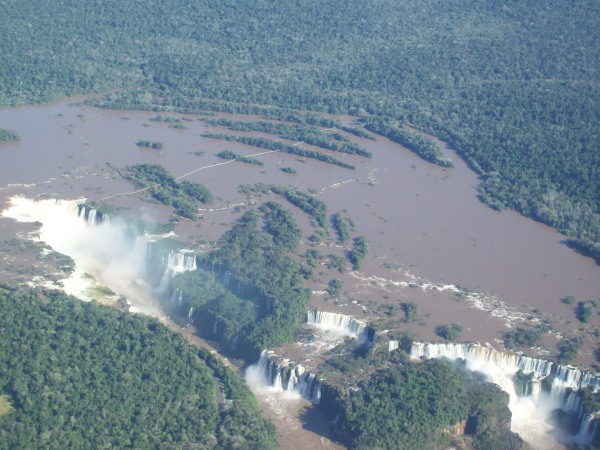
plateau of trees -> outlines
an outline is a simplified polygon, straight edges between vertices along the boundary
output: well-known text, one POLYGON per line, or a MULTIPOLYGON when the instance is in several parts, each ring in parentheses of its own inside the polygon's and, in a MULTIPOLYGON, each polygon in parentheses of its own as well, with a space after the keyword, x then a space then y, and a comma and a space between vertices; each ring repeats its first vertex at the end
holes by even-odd
POLYGON ((502 392, 498 386, 487 382, 478 374, 470 373, 447 361, 431 359, 420 363, 409 363, 403 351, 388 352, 384 349, 373 348, 364 353, 353 351, 340 352, 328 364, 334 369, 353 374, 360 368, 362 372, 373 373, 368 377, 364 377, 354 386, 336 382, 334 377, 328 376, 322 391, 321 407, 328 416, 337 417, 335 428, 336 436, 351 449, 387 448, 392 449, 420 448, 429 449, 451 447, 454 443, 449 429, 457 425, 476 449, 518 449, 522 443, 519 437, 510 431, 511 414, 508 408, 508 394, 502 392))
POLYGON ((0 422, 0 447, 25 449, 42 448, 180 448, 205 447, 223 449, 237 447, 260 449, 276 447, 274 427, 260 416, 259 409, 245 383, 207 351, 196 349, 154 319, 126 314, 94 303, 85 303, 56 291, 10 288, 3 285, 0 289, 0 310, 4 319, 0 332, 0 422))
POLYGON ((197 201, 205 204, 210 203, 213 198, 212 193, 202 184, 185 180, 179 183, 163 166, 151 164, 139 164, 137 165, 129 166, 124 173, 128 180, 136 186, 140 188, 149 188, 149 192, 153 198, 165 205, 173 206, 176 214, 191 219, 195 219, 197 215, 197 201))
POLYGON ((310 291, 304 287, 304 281, 311 273, 308 266, 302 264, 287 254, 298 246, 301 233, 291 213, 275 202, 267 202, 258 209, 247 212, 238 221, 218 242, 218 250, 208 255, 201 265, 202 269, 177 275, 172 282, 171 291, 178 293, 172 297, 172 307, 182 319, 188 320, 192 306, 191 318, 203 335, 216 341, 223 351, 242 358, 248 362, 255 362, 262 350, 290 342, 306 313, 310 291), (181 292, 181 301, 177 294, 181 292))

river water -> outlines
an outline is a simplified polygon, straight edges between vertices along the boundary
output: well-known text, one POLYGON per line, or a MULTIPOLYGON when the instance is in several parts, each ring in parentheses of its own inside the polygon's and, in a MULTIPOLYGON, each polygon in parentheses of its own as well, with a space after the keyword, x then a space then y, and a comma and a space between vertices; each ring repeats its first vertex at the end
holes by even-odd
MULTIPOLYGON (((423 161, 405 149, 381 137, 376 142, 352 137, 374 154, 370 159, 333 153, 337 158, 357 166, 355 171, 278 152, 255 156, 264 163, 263 167, 235 162, 227 164, 214 155, 225 148, 244 155, 263 153, 262 149, 200 137, 208 128, 197 116, 161 113, 182 118, 186 129, 172 129, 168 124, 149 120, 158 113, 133 111, 108 111, 85 106, 72 106, 65 100, 47 105, 0 109, 0 127, 19 131, 21 142, 0 144, 0 208, 5 209, 11 196, 96 200, 134 190, 113 168, 139 163, 160 164, 177 176, 199 169, 186 179, 203 183, 214 193, 215 201, 201 212, 202 217, 196 222, 184 220, 177 225, 176 233, 190 241, 215 241, 249 205, 249 199, 237 191, 240 184, 261 182, 307 189, 328 205, 329 213, 339 212, 357 226, 354 235, 364 235, 369 244, 369 254, 359 271, 340 273, 324 266, 324 261, 316 268, 310 286, 314 293, 311 307, 352 314, 366 321, 386 320, 394 327, 413 331, 423 340, 437 339, 434 329, 439 324, 458 323, 463 325, 462 339, 497 344, 509 327, 547 321, 555 332, 542 341, 551 351, 559 336, 584 336, 584 345, 576 362, 593 366, 598 340, 589 332, 600 327, 600 319, 596 313, 585 330, 576 318, 573 305, 566 305, 560 300, 571 294, 577 301, 600 298, 600 268, 590 259, 577 254, 561 243, 566 238, 550 228, 509 211, 496 212, 476 200, 477 178, 453 152, 446 149, 456 168, 442 169, 423 161), (419 306, 416 322, 402 325, 401 302, 414 301, 419 306), (343 280, 342 295, 336 300, 328 299, 323 290, 334 277, 343 280), (142 139, 160 142, 165 146, 159 151, 136 147, 135 142, 142 139), (458 286, 478 295, 469 299, 456 294, 458 286), (298 171, 296 175, 285 173, 279 168, 291 166, 298 171), (396 309, 392 314, 383 313, 389 306, 396 309)), ((141 201, 137 196, 118 196, 110 201, 122 214, 165 223, 170 212, 166 207, 141 201)), ((269 415, 279 421, 282 442, 296 443, 299 436, 282 434, 287 416, 306 417, 305 405, 291 407, 294 412, 277 413, 264 399, 269 415)), ((0 217, 0 240, 10 240, 17 232, 14 222, 0 217)), ((331 236, 318 247, 323 255, 344 253, 331 236)), ((307 217, 297 213, 305 238, 314 232, 307 217)), ((0 278, 11 280, 10 268, 3 265, 0 278)), ((249 119, 242 116, 219 114, 233 119, 249 119)))

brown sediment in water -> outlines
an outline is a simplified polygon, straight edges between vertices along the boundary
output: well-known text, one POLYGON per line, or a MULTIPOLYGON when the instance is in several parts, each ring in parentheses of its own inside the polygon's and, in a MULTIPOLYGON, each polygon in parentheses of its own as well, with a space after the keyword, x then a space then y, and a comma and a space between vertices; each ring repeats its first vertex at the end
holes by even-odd
MULTIPOLYGON (((262 183, 289 186, 310 192, 328 205, 328 214, 339 212, 357 226, 351 237, 363 235, 369 243, 369 253, 358 272, 330 270, 321 259, 313 270, 311 308, 349 314, 387 329, 410 330, 425 341, 439 340, 434 331, 437 325, 460 323, 463 327, 460 340, 487 342, 501 349, 502 334, 512 327, 537 325, 541 319, 547 321, 558 336, 583 336, 584 344, 576 363, 593 367, 598 341, 592 332, 600 327, 597 313, 585 326, 576 319, 573 306, 560 301, 570 295, 581 301, 600 297, 600 268, 590 259, 577 254, 561 243, 566 238, 552 229, 510 211, 497 212, 481 204, 476 197, 478 179, 454 153, 446 149, 456 168, 440 169, 381 136, 376 142, 350 137, 373 153, 372 159, 323 151, 357 167, 354 171, 289 154, 271 153, 258 156, 263 167, 236 162, 222 165, 216 154, 225 149, 247 156, 265 151, 242 144, 200 137, 209 128, 194 115, 161 114, 186 118, 186 130, 169 129, 168 124, 149 120, 156 112, 103 110, 84 106, 68 106, 65 101, 41 106, 0 109, 0 123, 20 134, 21 142, 0 144, 0 205, 5 209, 7 197, 19 194, 32 197, 99 199, 136 190, 113 169, 139 163, 161 164, 177 177, 206 166, 186 178, 206 185, 216 197, 211 205, 201 207, 198 221, 181 220, 175 230, 181 239, 192 242, 217 240, 244 211, 269 198, 293 210, 303 231, 303 243, 297 254, 314 247, 324 256, 330 253, 343 256, 350 246, 337 244, 332 229, 317 247, 310 246, 308 239, 315 231, 306 215, 275 194, 250 199, 237 191, 240 184, 262 183), (405 325, 401 304, 410 301, 417 303, 417 319, 405 325), (343 281, 342 294, 334 300, 324 293, 329 281, 337 278, 343 281), (139 148, 134 143, 141 139, 164 143, 161 151, 139 148), (296 175, 285 173, 279 168, 289 166, 298 171, 296 175)), ((140 200, 140 196, 121 196, 109 200, 123 215, 161 222, 169 220, 170 208, 140 200)), ((15 236, 15 226, 0 218, 0 240, 7 240, 15 236)), ((550 335, 543 342, 552 353, 559 338, 550 335)), ((230 118, 248 120, 246 116, 222 114, 230 118)), ((3 280, 12 277, 7 268, 0 276, 3 280)), ((294 414, 302 416, 303 405, 294 414)))

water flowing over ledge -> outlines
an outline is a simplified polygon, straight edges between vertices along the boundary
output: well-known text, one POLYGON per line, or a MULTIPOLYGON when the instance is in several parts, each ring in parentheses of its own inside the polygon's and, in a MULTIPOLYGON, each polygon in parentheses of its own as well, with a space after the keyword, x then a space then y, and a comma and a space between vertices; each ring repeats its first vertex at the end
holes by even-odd
POLYGON ((163 274, 159 286, 160 289, 166 292, 169 288, 170 281, 176 274, 197 269, 197 257, 192 254, 190 250, 185 250, 177 252, 172 251, 167 254, 166 257, 162 257, 161 266, 163 269, 163 274))
POLYGON ((314 374, 305 369, 302 365, 292 362, 288 360, 276 361, 272 351, 263 350, 257 363, 246 368, 246 379, 251 386, 268 387, 272 389, 276 392, 284 392, 296 394, 310 401, 314 404, 319 404, 321 396, 321 383, 314 374))
POLYGON ((347 336, 355 338, 361 341, 368 341, 371 333, 367 323, 354 318, 352 316, 339 313, 326 312, 315 310, 311 310, 307 312, 307 323, 315 326, 324 332, 331 333, 335 337, 343 337, 347 336))
MULTIPOLYGON (((547 423, 550 414, 557 409, 573 415, 579 423, 578 433, 570 437, 571 442, 587 445, 591 443, 599 426, 598 411, 584 411, 581 399, 582 390, 587 388, 594 392, 600 391, 600 375, 568 365, 562 365, 549 361, 511 353, 502 352, 473 343, 429 343, 413 342, 410 351, 410 357, 414 359, 427 358, 446 358, 452 360, 463 360, 468 369, 482 373, 491 381, 499 385, 510 397, 509 406, 513 415, 511 428, 532 444, 549 436, 531 436, 536 431, 542 431, 547 435, 552 431, 547 423)), ((391 341, 388 348, 392 350, 398 347, 397 341, 391 341)))

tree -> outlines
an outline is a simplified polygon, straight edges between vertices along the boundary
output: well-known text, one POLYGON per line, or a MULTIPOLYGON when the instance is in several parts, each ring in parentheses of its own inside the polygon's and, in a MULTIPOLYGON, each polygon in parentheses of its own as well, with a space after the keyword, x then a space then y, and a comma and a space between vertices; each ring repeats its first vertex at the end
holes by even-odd
POLYGON ((416 319, 417 307, 416 303, 410 301, 401 304, 403 310, 405 314, 405 317, 404 322, 407 323, 414 321, 416 319))
POLYGON ((436 334, 443 338, 447 340, 455 340, 459 337, 461 333, 463 328, 460 324, 452 324, 450 325, 444 325, 436 327, 436 334))
POLYGON ((341 280, 337 279, 335 279, 329 281, 327 291, 330 296, 335 297, 339 296, 340 292, 341 292, 342 284, 341 280))

